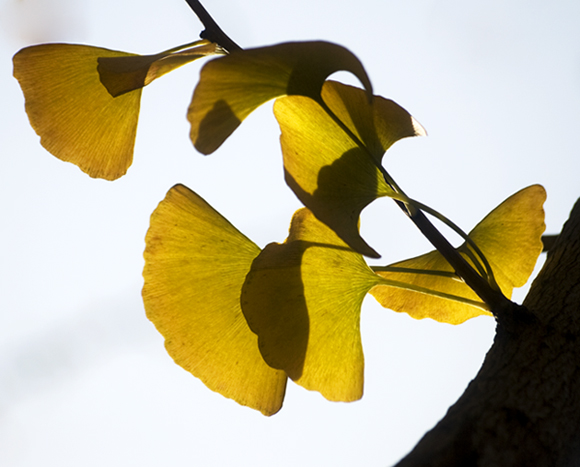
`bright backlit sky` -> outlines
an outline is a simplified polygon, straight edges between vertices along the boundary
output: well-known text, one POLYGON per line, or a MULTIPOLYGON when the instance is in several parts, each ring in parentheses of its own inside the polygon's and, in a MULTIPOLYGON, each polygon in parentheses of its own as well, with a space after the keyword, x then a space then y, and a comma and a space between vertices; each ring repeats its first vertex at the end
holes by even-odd
MULTIPOLYGON (((370 296, 363 305, 362 330, 366 362, 364 398, 352 404, 333 403, 290 383, 283 410, 269 419, 216 394, 172 362, 163 348, 163 339, 145 317, 140 297, 143 242, 150 214, 171 186, 179 182, 195 190, 259 246, 285 239, 291 214, 300 205, 283 182, 278 128, 268 104, 252 115, 215 155, 205 157, 195 152, 189 140, 185 114, 201 66, 193 63, 155 82, 144 90, 134 163, 125 177, 113 183, 89 178, 77 168, 46 153, 28 123, 19 86, 12 76, 11 56, 23 46, 41 42, 83 43, 138 53, 153 53, 195 40, 202 27, 184 0, 0 0, 0 198, 2 216, 0 266, 0 465, 8 467, 194 466, 382 466, 394 464, 441 418, 477 372, 494 336, 494 320, 483 316, 458 327, 418 320, 380 308, 370 296)), ((342 44, 361 58, 377 93, 399 102, 424 125, 430 136, 400 141, 384 158, 388 170, 409 195, 439 210, 467 230, 510 194, 537 182, 547 187, 546 219, 548 232, 558 233, 580 191, 578 135, 580 119, 580 3, 576 0, 475 0, 360 0, 351 3, 328 0, 205 0, 206 7, 226 32, 244 48, 292 40, 322 39, 342 44)), ((389 199, 377 201, 362 214, 363 237, 383 255, 382 265, 428 251, 429 245, 389 199)))

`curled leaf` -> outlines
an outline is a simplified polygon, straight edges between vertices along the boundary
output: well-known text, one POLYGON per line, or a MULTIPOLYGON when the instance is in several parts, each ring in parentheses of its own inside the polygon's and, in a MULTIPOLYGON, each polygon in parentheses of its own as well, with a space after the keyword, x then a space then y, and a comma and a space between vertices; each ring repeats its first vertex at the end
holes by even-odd
POLYGON ((152 56, 143 56, 91 46, 68 44, 43 44, 22 49, 13 58, 15 77, 19 82, 25 97, 25 106, 31 125, 40 137, 44 148, 59 159, 75 164, 84 172, 92 177, 114 180, 124 175, 132 163, 142 88, 154 79, 183 64, 210 53, 215 45, 205 42, 201 46, 172 54, 176 49, 152 56))
POLYGON ((203 68, 188 113, 188 119, 191 124, 190 138, 199 152, 209 154, 216 150, 254 109, 271 99, 285 95, 300 95, 319 100, 322 87, 327 77, 337 71, 350 71, 361 81, 370 99, 373 89, 360 61, 348 50, 335 44, 324 42, 292 42, 236 52, 209 62, 203 68))
POLYGON ((330 401, 353 401, 362 397, 364 362, 360 332, 360 316, 362 301, 369 289, 381 280, 368 268, 361 255, 353 251, 324 224, 317 220, 309 210, 301 209, 294 214, 288 239, 282 244, 270 244, 255 258, 242 290, 242 309, 250 328, 259 336, 259 348, 266 362, 271 366, 283 370, 298 384, 308 389, 318 391, 330 401))
POLYGON ((165 338, 166 349, 176 363, 203 381, 207 387, 241 404, 259 410, 266 415, 272 415, 281 408, 287 379, 286 374, 267 365, 260 353, 256 336, 249 328, 240 308, 240 295, 243 283, 254 259, 258 256, 260 249, 242 234, 194 192, 181 185, 177 185, 171 189, 152 215, 146 239, 143 298, 147 316, 165 338))
MULTIPOLYGON (((542 249, 541 236, 545 228, 543 205, 547 195, 541 185, 533 185, 518 192, 510 197, 492 211, 470 232, 469 236, 484 254, 492 268, 497 283, 506 297, 510 298, 514 288, 523 286, 531 274, 542 249)), ((490 315, 475 293, 462 281, 454 275, 451 267, 437 250, 409 260, 396 263, 384 268, 373 268, 375 272, 385 279, 426 289, 426 293, 381 284, 373 288, 370 292, 382 306, 400 312, 405 312, 417 319, 428 318, 452 324, 459 324, 471 318, 484 314, 490 315), (449 296, 447 298, 430 295, 429 291, 449 296)), ((466 252, 468 245, 464 244, 457 250, 471 263, 466 252)))
POLYGON ((379 257, 378 253, 363 240, 358 231, 358 224, 361 211, 377 197, 394 195, 393 191, 387 184, 379 167, 384 152, 400 138, 425 134, 422 128, 407 111, 390 100, 375 96, 370 104, 363 90, 328 80, 324 85, 322 95, 324 102, 336 118, 327 112, 323 106, 308 97, 298 96, 289 96, 277 99, 273 110, 282 130, 281 138, 286 182, 303 204, 332 229, 352 248, 362 254, 372 257, 379 257))
POLYGON ((99 57, 97 69, 102 83, 113 97, 144 87, 161 76, 181 66, 203 57, 223 54, 216 44, 206 40, 202 40, 153 55, 140 55, 109 57, 99 57))
POLYGON ((380 165, 384 154, 395 142, 407 137, 426 136, 426 131, 418 121, 406 110, 393 101, 376 95, 369 101, 366 94, 362 89, 329 80, 324 84, 322 94, 323 101, 333 113, 363 145, 380 165))

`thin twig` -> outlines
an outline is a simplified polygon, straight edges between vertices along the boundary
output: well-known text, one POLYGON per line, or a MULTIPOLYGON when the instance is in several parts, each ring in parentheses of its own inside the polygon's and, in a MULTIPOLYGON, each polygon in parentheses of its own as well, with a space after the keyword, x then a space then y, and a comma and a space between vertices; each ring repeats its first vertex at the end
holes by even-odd
POLYGON ((200 38, 210 40, 229 52, 239 51, 243 49, 230 38, 223 31, 216 23, 211 16, 198 0, 185 0, 203 24, 206 29, 200 34, 200 38))

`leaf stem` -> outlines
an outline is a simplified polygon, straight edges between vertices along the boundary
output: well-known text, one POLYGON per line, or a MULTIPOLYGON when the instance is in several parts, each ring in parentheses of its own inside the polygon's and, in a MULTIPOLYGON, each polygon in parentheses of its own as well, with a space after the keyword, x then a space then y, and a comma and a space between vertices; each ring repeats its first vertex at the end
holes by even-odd
POLYGON ((497 316, 503 315, 511 309, 514 304, 504 296, 502 292, 491 287, 489 283, 480 275, 476 271, 435 227, 420 209, 410 215, 410 218, 423 234, 443 256, 453 268, 455 271, 466 283, 483 301, 489 305, 491 311, 497 316))
POLYGON ((241 51, 243 49, 233 41, 230 37, 225 34, 198 0, 185 0, 205 27, 205 29, 200 35, 201 38, 209 40, 217 44, 224 49, 229 52, 241 51))
POLYGON ((412 199, 408 199, 405 195, 405 199, 401 199, 401 201, 411 204, 434 217, 444 223, 464 239, 467 244, 473 249, 473 252, 469 247, 463 252, 468 255, 481 275, 485 276, 492 287, 499 290, 492 268, 485 256, 474 241, 467 234, 448 218, 432 208, 417 201, 412 199), (480 260, 484 264, 480 265, 480 260))
POLYGON ((369 267, 375 272, 379 271, 397 273, 421 274, 426 275, 449 278, 460 282, 464 282, 455 272, 439 270, 433 270, 410 268, 401 267, 393 266, 375 266, 373 265, 369 267))
MULTIPOLYGON (((437 229, 426 216, 422 210, 409 202, 405 202, 395 199, 396 203, 407 215, 427 239, 442 255, 452 267, 455 271, 465 282, 484 302, 488 304, 495 316, 512 307, 512 302, 503 295, 499 288, 492 287, 489 282, 476 271, 437 229)), ((381 164, 377 164, 382 173, 386 183, 392 188, 397 187, 392 178, 381 164)))
POLYGON ((384 285, 396 288, 412 291, 453 301, 476 307, 486 311, 492 311, 487 303, 469 299, 451 294, 445 293, 419 286, 402 282, 390 280, 383 278, 378 285, 384 285))

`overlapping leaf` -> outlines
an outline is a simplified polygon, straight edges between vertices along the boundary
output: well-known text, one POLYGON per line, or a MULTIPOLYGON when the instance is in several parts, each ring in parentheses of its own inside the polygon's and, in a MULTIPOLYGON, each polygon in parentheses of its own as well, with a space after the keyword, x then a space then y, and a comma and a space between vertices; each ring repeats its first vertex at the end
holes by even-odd
POLYGON ((254 109, 271 99, 285 95, 300 95, 319 100, 323 83, 328 76, 337 71, 349 71, 356 75, 365 88, 369 100, 372 95, 372 87, 360 61, 348 50, 335 44, 324 42, 293 42, 235 52, 221 58, 208 62, 203 68, 188 113, 191 129, 190 137, 196 148, 203 154, 210 154, 216 150, 254 109))
MULTIPOLYGON (((545 228, 543 206, 546 196, 544 188, 538 185, 533 185, 518 192, 507 199, 489 214, 470 232, 469 236, 484 254, 492 268, 496 280, 505 296, 509 298, 514 288, 525 284, 532 272, 542 248, 541 236, 545 228)), ((399 312, 405 312, 415 318, 420 319, 428 317, 438 321, 454 324, 458 324, 478 315, 490 313, 475 304, 480 300, 468 286, 452 274, 452 268, 437 250, 409 260, 392 264, 389 268, 399 268, 408 272, 391 271, 374 268, 377 273, 387 280, 411 284, 438 293, 474 301, 473 305, 411 290, 381 285, 374 287, 370 292, 383 306, 399 312), (416 273, 421 270, 432 274, 416 273)), ((467 259, 466 251, 469 247, 465 244, 459 248, 460 253, 467 259)))
POLYGON ((284 370, 294 381, 306 388, 318 391, 329 400, 352 401, 362 397, 364 361, 360 333, 360 313, 364 295, 382 279, 372 272, 359 254, 350 249, 331 229, 316 219, 310 211, 304 208, 294 214, 288 239, 282 244, 270 244, 255 258, 242 290, 242 309, 250 327, 259 337, 259 347, 264 358, 270 366, 284 370))
POLYGON ((163 75, 181 66, 203 57, 224 54, 217 45, 206 40, 196 42, 165 51, 154 55, 134 55, 130 57, 99 57, 98 62, 98 70, 101 81, 111 95, 115 97, 125 93, 142 88, 163 75))
POLYGON ((240 308, 240 296, 242 285, 254 259, 261 250, 197 195, 182 185, 178 185, 171 189, 152 215, 150 227, 146 239, 143 298, 147 315, 164 337, 167 350, 175 362, 200 379, 211 389, 242 404, 258 410, 267 415, 275 414, 282 405, 287 378, 285 372, 268 367, 260 354, 257 337, 249 328, 240 308))
POLYGON ((64 44, 45 44, 24 48, 14 56, 14 75, 18 80, 25 96, 26 109, 31 125, 41 138, 41 144, 52 154, 64 161, 71 162, 92 177, 113 180, 123 176, 132 162, 142 88, 156 78, 186 63, 203 56, 216 53, 216 45, 201 40, 196 47, 181 51, 177 48, 157 55, 143 56, 84 45, 64 44))
POLYGON ((363 90, 328 80, 323 86, 322 97, 336 119, 314 100, 301 96, 289 96, 278 99, 273 109, 282 131, 281 142, 284 160, 286 182, 306 207, 331 228, 351 247, 362 254, 373 257, 380 257, 361 237, 358 230, 358 222, 362 209, 377 197, 393 195, 393 190, 388 186, 379 168, 384 152, 400 138, 425 134, 424 130, 408 112, 390 100, 375 96, 370 104, 363 90))

